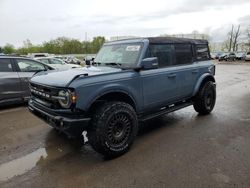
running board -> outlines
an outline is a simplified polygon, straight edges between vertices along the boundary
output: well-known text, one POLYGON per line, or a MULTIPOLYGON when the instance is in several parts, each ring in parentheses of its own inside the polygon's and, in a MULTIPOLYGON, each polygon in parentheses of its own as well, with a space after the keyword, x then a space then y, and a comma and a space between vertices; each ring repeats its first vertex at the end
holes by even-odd
POLYGON ((169 107, 163 107, 166 108, 156 113, 151 114, 144 116, 140 117, 139 120, 140 121, 147 121, 147 120, 155 118, 161 116, 165 114, 170 113, 177 110, 187 107, 193 104, 193 102, 187 102, 179 104, 178 104, 167 106, 169 107))

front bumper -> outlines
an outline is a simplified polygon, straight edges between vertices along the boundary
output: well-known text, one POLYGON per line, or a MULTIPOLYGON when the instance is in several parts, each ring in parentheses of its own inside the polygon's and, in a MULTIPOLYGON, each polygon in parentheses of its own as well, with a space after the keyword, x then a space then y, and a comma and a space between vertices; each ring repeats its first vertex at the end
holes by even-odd
POLYGON ((43 108, 34 101, 31 98, 29 101, 29 106, 28 104, 29 111, 44 121, 52 127, 64 133, 68 136, 71 137, 75 137, 81 135, 84 130, 86 130, 90 120, 90 118, 86 117, 79 116, 78 118, 77 116, 71 117, 66 117, 63 115, 56 114, 55 111, 51 111, 47 109, 43 108))

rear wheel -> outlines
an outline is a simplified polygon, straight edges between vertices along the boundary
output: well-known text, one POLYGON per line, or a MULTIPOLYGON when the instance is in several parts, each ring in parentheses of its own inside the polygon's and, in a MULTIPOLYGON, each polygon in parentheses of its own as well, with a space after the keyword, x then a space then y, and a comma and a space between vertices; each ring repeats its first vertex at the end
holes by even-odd
POLYGON ((108 102, 98 108, 97 109, 94 114, 92 120, 90 127, 88 131, 88 136, 90 145, 98 152, 102 154, 107 157, 116 157, 121 155, 128 151, 134 140, 137 134, 138 127, 137 116, 132 106, 126 103, 122 102, 108 102))
POLYGON ((216 89, 214 83, 211 81, 209 81, 202 85, 194 100, 194 105, 193 105, 195 110, 200 114, 205 115, 210 113, 213 109, 215 105, 216 99, 216 89))

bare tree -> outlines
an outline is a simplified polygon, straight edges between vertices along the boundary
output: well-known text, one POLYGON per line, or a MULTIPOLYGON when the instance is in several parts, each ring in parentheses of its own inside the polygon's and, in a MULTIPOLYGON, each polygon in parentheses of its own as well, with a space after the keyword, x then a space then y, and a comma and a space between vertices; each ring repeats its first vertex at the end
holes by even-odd
POLYGON ((238 41, 240 34, 240 25, 239 25, 236 32, 235 33, 233 37, 234 38, 233 45, 233 51, 237 51, 238 41))
POLYGON ((248 51, 250 51, 250 26, 249 26, 246 31, 247 41, 246 46, 248 47, 248 51))
POLYGON ((232 25, 231 33, 230 31, 229 34, 230 37, 229 40, 229 49, 227 50, 231 51, 233 38, 234 29, 234 25, 232 25))
POLYGON ((233 24, 231 30, 228 34, 228 38, 224 43, 225 50, 226 48, 229 52, 231 51, 237 51, 239 40, 239 36, 241 35, 240 30, 240 24, 237 28, 237 30, 235 30, 235 26, 233 24))

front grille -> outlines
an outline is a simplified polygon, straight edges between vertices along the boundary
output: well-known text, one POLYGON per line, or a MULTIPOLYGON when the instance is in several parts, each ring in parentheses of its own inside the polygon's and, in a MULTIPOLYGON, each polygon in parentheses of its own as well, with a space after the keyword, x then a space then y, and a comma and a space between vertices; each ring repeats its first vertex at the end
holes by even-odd
POLYGON ((52 109, 59 109, 60 107, 60 105, 57 99, 53 99, 52 96, 58 96, 58 93, 60 89, 36 84, 32 83, 30 83, 31 96, 33 100, 34 100, 39 103, 52 109))

